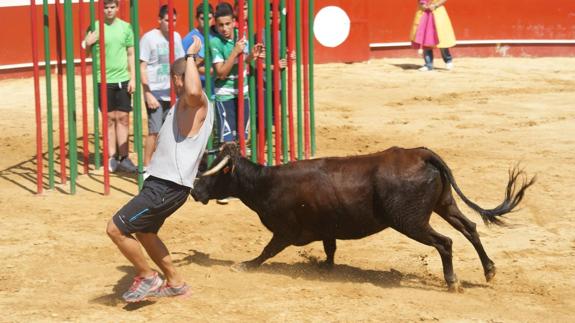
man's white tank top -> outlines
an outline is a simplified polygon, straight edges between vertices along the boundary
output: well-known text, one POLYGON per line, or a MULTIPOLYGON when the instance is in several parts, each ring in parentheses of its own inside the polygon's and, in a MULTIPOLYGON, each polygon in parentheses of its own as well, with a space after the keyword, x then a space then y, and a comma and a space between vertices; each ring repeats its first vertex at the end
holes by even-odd
POLYGON ((196 176, 212 130, 214 118, 214 109, 211 102, 204 93, 205 98, 208 102, 208 110, 204 121, 198 133, 191 137, 184 137, 179 132, 175 116, 179 99, 169 111, 163 124, 159 132, 156 149, 148 166, 146 171, 149 175, 176 183, 180 185, 192 188, 196 176))

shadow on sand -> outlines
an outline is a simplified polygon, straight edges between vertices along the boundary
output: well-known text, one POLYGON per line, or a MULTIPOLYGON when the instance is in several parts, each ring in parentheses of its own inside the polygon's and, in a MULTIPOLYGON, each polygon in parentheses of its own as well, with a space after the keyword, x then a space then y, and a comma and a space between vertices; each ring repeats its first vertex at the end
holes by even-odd
MULTIPOLYGON (((306 261, 288 264, 275 262, 265 263, 257 269, 249 273, 263 273, 287 276, 293 278, 297 278, 316 281, 333 282, 340 282, 367 283, 384 288, 414 288, 427 290, 431 289, 447 291, 447 287, 442 277, 438 277, 431 274, 425 275, 410 273, 403 273, 395 269, 391 268, 387 271, 364 269, 344 264, 336 264, 331 268, 326 267, 323 262, 320 262, 317 258, 303 255, 308 260, 306 261)), ((174 261, 178 267, 193 264, 205 267, 220 266, 224 266, 228 267, 234 264, 234 261, 213 258, 208 254, 193 249, 186 253, 173 253, 176 254, 185 255, 182 259, 174 261)), ((463 288, 491 288, 486 284, 480 284, 464 281, 460 281, 463 288)))

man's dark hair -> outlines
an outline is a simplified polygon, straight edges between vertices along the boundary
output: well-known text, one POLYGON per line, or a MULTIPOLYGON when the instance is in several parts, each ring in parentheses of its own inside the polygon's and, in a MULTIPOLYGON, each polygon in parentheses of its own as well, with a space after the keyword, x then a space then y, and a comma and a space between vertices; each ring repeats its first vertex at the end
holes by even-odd
MULTIPOLYGON (((196 7, 196 18, 199 18, 200 15, 204 14, 203 4, 201 3, 197 6, 196 7)), ((211 14, 213 14, 213 6, 210 4, 208 4, 209 12, 211 14)))
POLYGON ((216 19, 222 17, 231 16, 233 19, 234 15, 234 11, 232 7, 229 3, 225 2, 220 2, 216 7, 215 13, 215 17, 216 19))
POLYGON ((104 5, 115 4, 117 6, 119 6, 119 0, 104 0, 104 5))
MULTIPOLYGON (((163 5, 160 7, 159 14, 159 19, 164 19, 164 17, 168 14, 169 6, 167 5, 163 5)), ((178 14, 177 13, 175 7, 173 9, 173 14, 174 16, 178 14)))

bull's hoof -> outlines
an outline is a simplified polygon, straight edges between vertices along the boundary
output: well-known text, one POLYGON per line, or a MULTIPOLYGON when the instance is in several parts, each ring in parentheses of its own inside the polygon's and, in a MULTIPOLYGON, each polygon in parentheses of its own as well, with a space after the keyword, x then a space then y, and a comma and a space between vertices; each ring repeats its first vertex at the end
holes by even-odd
POLYGON ((485 272, 485 277, 487 282, 491 282, 495 276, 496 274, 496 267, 493 265, 491 265, 485 272))
POLYGON ((448 283, 448 291, 451 293, 462 293, 465 291, 459 282, 460 281, 454 281, 456 282, 448 283))
POLYGON ((238 263, 231 265, 230 269, 235 272, 248 272, 258 267, 248 262, 240 262, 242 263, 238 263))
POLYGON ((325 270, 332 270, 334 267, 334 262, 327 261, 323 261, 318 264, 320 269, 325 270))

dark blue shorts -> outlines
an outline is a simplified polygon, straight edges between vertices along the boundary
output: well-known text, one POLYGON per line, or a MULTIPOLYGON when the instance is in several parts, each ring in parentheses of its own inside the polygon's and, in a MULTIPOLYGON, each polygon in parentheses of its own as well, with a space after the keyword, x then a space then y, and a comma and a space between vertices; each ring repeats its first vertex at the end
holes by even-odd
MULTIPOLYGON (((218 120, 218 133, 219 141, 222 142, 239 141, 238 132, 237 112, 238 110, 238 98, 226 101, 215 101, 218 120)), ((249 106, 250 102, 248 97, 245 97, 244 102, 244 140, 248 138, 250 118, 250 108, 249 106)))
POLYGON ((189 187, 179 185, 170 181, 165 180, 150 176, 145 181, 142 189, 138 195, 133 198, 113 216, 113 220, 120 231, 127 235, 138 232, 147 233, 157 233, 167 218, 183 205, 188 198, 190 191, 189 187))

